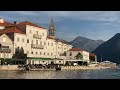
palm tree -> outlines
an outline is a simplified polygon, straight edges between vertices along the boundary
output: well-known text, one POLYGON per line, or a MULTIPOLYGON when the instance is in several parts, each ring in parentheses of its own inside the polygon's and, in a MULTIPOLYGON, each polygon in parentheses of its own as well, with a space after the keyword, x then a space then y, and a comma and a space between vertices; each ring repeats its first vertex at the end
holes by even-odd
POLYGON ((77 59, 82 59, 83 57, 81 53, 79 53, 74 57, 77 59))

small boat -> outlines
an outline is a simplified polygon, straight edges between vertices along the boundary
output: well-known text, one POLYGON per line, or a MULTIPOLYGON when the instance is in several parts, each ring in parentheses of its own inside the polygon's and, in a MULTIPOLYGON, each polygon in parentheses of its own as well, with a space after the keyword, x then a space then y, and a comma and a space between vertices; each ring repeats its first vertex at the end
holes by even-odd
POLYGON ((31 70, 30 69, 29 65, 25 65, 25 70, 27 71, 31 70))
POLYGON ((55 68, 56 71, 61 70, 61 66, 60 65, 56 65, 55 68))

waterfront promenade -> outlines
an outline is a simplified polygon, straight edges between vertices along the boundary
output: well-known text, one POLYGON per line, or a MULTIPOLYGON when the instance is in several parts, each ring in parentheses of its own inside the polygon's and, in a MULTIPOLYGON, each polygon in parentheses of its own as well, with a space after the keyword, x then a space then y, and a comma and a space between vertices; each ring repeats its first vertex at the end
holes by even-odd
MULTIPOLYGON (((106 66, 107 67, 101 66, 61 66, 61 70, 88 70, 92 69, 90 70, 95 69, 93 70, 98 69, 107 69, 109 68, 114 69, 112 68, 116 69, 118 67, 112 67, 108 66, 110 67, 106 66)), ((18 65, 1 65, 0 68, 0 70, 5 70, 9 71, 12 70, 10 71, 19 70, 17 71, 21 70, 25 70, 25 67, 19 68, 18 65)), ((45 70, 57 70, 54 68, 30 68, 30 71, 34 71, 45 70)))
POLYGON ((61 66, 61 70, 77 70, 75 69, 79 70, 78 69, 82 70, 95 69, 107 69, 112 67, 104 67, 100 66, 96 67, 90 66, 61 66))

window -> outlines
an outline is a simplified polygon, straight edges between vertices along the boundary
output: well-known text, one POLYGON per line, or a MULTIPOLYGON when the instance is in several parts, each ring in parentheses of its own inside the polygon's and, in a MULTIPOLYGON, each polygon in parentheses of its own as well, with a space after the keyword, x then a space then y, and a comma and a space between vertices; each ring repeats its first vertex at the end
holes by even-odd
POLYGON ((51 43, 51 46, 53 46, 53 43, 51 43))
POLYGON ((3 42, 6 42, 6 39, 4 35, 3 40, 3 42))
POLYGON ((27 39, 27 43, 29 43, 29 39, 27 39))
POLYGON ((27 51, 27 54, 29 54, 29 51, 27 51))
POLYGON ((45 53, 44 54, 45 56, 45 53))
POLYGON ((48 45, 49 47, 49 43, 48 41, 48 45))
POLYGON ((72 53, 70 52, 69 56, 72 56, 72 53))
POLYGON ((46 42, 44 42, 44 45, 46 45, 46 42))
POLYGON ((24 43, 24 39, 22 39, 23 44, 24 43))
POLYGON ((37 52, 36 53, 37 55, 37 52))
POLYGON ((43 35, 44 37, 44 32, 43 35))
POLYGON ((58 53, 59 55, 59 52, 58 53))
POLYGON ((41 56, 41 51, 40 54, 41 56))
POLYGON ((33 52, 30 53, 33 54, 33 52))
POLYGON ((19 38, 17 38, 17 42, 19 42, 19 38))
POLYGON ((42 61, 43 63, 45 62, 43 61, 42 61))
POLYGON ((31 43, 33 44, 34 43, 33 39, 31 43))
POLYGON ((38 31, 36 31, 36 34, 38 34, 38 31))
POLYGON ((49 56, 49 53, 48 54, 49 56))
POLYGON ((53 53, 50 54, 53 55, 53 53))
POLYGON ((30 32, 31 34, 31 29, 30 32))
POLYGON ((38 40, 36 40, 36 44, 38 45, 38 40))
POLYGON ((40 45, 42 45, 42 41, 40 41, 40 45))

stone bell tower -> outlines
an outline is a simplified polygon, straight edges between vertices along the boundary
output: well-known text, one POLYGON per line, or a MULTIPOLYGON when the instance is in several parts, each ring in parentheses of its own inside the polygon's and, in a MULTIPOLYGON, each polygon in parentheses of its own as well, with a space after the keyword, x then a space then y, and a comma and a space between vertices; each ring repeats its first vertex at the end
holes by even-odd
POLYGON ((53 38, 55 38, 55 29, 54 25, 53 18, 51 18, 49 29, 49 36, 53 38))

